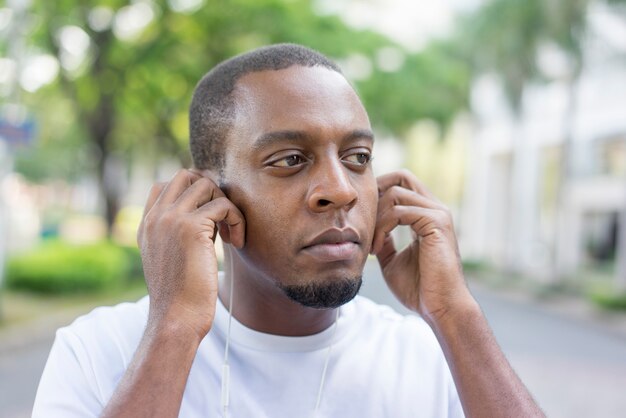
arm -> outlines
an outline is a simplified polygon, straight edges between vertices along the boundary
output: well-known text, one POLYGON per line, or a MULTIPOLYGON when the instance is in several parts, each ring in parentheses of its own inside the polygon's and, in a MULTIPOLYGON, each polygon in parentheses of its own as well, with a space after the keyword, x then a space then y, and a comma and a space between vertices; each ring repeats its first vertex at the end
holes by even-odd
POLYGON ((219 222, 223 225, 220 233, 225 242, 241 247, 244 241, 244 220, 242 214, 211 180, 186 170, 180 170, 168 184, 156 184, 151 191, 138 233, 138 238, 150 300, 147 327, 131 362, 101 417, 174 417, 178 416, 187 379, 199 345, 212 326, 217 300, 217 263, 213 242, 219 222))
POLYGON ((452 373, 465 414, 469 417, 543 417, 544 415, 515 373, 501 351, 482 312, 466 285, 463 275, 451 214, 411 173, 404 171, 381 176, 378 180, 380 196, 377 223, 371 251, 377 255, 386 282, 397 298, 408 308, 420 314, 432 328, 441 346, 452 373), (390 233, 397 225, 410 225, 414 240, 405 250, 397 251, 390 233))
POLYGON ((432 325, 450 367, 465 413, 469 417, 543 417, 544 415, 510 365, 499 347, 487 322, 478 305, 474 302, 449 314, 432 325))

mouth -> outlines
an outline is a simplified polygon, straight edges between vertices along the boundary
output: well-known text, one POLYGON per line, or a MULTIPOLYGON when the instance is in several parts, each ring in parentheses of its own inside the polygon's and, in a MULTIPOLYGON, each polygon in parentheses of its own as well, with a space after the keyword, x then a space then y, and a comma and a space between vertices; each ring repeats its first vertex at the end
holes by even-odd
POLYGON ((359 254, 360 246, 360 238, 357 232, 350 228, 341 230, 333 228, 325 231, 311 240, 308 245, 304 246, 302 250, 304 253, 316 259, 321 262, 331 262, 352 260, 359 254))

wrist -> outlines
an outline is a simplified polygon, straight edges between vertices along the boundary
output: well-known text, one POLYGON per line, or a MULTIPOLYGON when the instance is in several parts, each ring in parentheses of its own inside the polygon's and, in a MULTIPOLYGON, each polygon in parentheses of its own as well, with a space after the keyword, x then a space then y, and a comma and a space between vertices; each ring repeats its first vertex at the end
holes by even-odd
POLYGON ((455 331, 478 319, 483 317, 482 311, 478 303, 468 291, 466 295, 460 296, 454 299, 454 303, 450 303, 444 308, 425 316, 426 321, 438 336, 442 334, 445 335, 455 331))
POLYGON ((146 334, 159 340, 172 340, 199 345, 202 340, 210 330, 212 326, 213 318, 208 319, 196 324, 197 321, 185 319, 182 315, 170 314, 154 314, 150 313, 146 329, 146 334))

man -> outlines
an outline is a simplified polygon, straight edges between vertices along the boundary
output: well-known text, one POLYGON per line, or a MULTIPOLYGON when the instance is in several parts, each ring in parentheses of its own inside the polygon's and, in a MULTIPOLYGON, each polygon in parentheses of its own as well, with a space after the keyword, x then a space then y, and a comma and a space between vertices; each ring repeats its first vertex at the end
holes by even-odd
POLYGON ((370 165, 374 140, 366 110, 336 65, 317 52, 297 45, 277 45, 255 50, 222 63, 206 75, 197 86, 190 110, 191 148, 195 169, 179 171, 169 182, 152 187, 138 233, 149 297, 135 303, 97 310, 58 332, 38 393, 33 416, 174 417, 310 417, 440 417, 449 416, 508 417, 544 416, 502 355, 477 304, 464 282, 450 213, 409 172, 398 172, 375 178, 370 165), (404 318, 357 295, 363 267, 369 253, 376 254, 387 284, 402 304, 422 316, 404 318), (398 225, 410 225, 415 239, 405 250, 397 251, 390 233, 398 225), (219 274, 213 241, 218 232, 225 244, 224 275, 219 274))

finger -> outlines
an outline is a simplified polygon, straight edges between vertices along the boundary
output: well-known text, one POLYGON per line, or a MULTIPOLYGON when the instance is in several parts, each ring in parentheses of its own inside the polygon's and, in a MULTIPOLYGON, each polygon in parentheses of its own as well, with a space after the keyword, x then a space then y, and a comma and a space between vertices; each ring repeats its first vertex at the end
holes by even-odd
MULTIPOLYGON (((443 210, 447 210, 447 208, 438 202, 420 194, 418 192, 396 185, 395 185, 388 188, 379 200, 377 214, 377 224, 383 214, 388 213, 389 209, 395 206, 410 206, 423 207, 431 209, 443 210)), ((386 235, 380 236, 375 234, 372 249, 372 253, 378 252, 386 235)), ((415 233, 414 234, 414 238, 416 238, 415 233)))
POLYGON ((424 207, 434 209, 447 210, 447 208, 437 201, 431 199, 419 193, 409 189, 394 185, 387 189, 379 200, 378 205, 378 214, 393 206, 399 205, 424 207))
POLYGON ((166 185, 160 196, 154 204, 160 206, 173 204, 179 196, 196 181, 202 177, 196 173, 185 169, 180 169, 166 185))
POLYGON ((381 213, 375 228, 373 243, 373 253, 376 254, 381 250, 385 239, 388 234, 399 225, 410 225, 413 231, 419 236, 424 236, 429 232, 423 227, 430 225, 433 227, 438 225, 436 221, 438 220, 440 211, 433 209, 411 206, 393 206, 381 213))
POLYGON ((400 170, 377 177, 379 193, 383 193, 391 187, 398 186, 417 192, 434 200, 439 201, 435 197, 426 187, 423 183, 416 178, 414 174, 407 170, 400 170))
POLYGON ((167 183, 155 183, 151 188, 143 211, 142 218, 137 230, 136 240, 139 247, 141 248, 143 231, 144 221, 145 217, 149 212, 158 198, 166 184, 167 183))
POLYGON ((206 203, 198 209, 195 213, 199 216, 206 220, 210 220, 216 225, 220 223, 227 225, 226 230, 220 230, 220 235, 225 242, 233 244, 236 248, 242 248, 245 242, 245 218, 239 209, 229 200, 225 197, 218 197, 206 203))
POLYGON ((153 206, 156 201, 166 185, 164 181, 153 184, 150 190, 143 213, 142 218, 144 218, 153 206))
POLYGON ((185 211, 190 211, 195 210, 211 200, 221 197, 225 197, 225 195, 222 191, 212 180, 207 177, 201 177, 196 181, 181 194, 176 201, 179 208, 185 211))
POLYGON ((380 250, 376 254, 378 260, 380 265, 384 268, 389 260, 393 258, 396 254, 397 250, 396 251, 394 240, 392 234, 387 234, 384 238, 383 243, 380 250))

